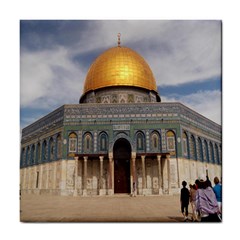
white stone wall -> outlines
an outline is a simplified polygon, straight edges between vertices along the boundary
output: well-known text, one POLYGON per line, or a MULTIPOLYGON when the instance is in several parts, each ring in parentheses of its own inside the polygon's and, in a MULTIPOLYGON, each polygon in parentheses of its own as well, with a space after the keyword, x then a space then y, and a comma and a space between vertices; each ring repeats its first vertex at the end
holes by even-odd
POLYGON ((210 180, 214 185, 213 180, 216 175, 220 180, 222 176, 222 169, 220 165, 213 164, 209 163, 196 161, 182 158, 179 158, 179 176, 180 188, 182 187, 181 184, 184 179, 188 184, 194 184, 196 179, 197 179, 203 175, 206 176, 206 170, 208 170, 208 175, 210 180))
MULTIPOLYGON (((195 180, 201 176, 206 174, 206 170, 208 170, 209 179, 212 183, 215 176, 219 177, 221 180, 221 166, 218 165, 195 161, 183 158, 178 159, 174 158, 166 159, 168 158, 161 159, 161 174, 160 178, 162 182, 160 187, 159 182, 158 163, 157 159, 150 159, 145 158, 146 188, 143 192, 143 187, 142 164, 141 159, 136 159, 136 163, 137 195, 153 195, 173 193, 179 193, 182 181, 185 180, 188 184, 194 184, 195 180), (162 193, 158 190, 161 189, 162 193)), ((20 172, 20 186, 23 194, 26 193, 45 194, 68 195, 73 195, 75 190, 77 191, 77 195, 83 195, 84 181, 83 160, 78 160, 78 168, 76 173, 76 162, 72 160, 62 160, 55 162, 48 163, 21 169, 20 172)), ((108 183, 109 169, 108 160, 104 159, 103 164, 102 189, 100 194, 100 161, 96 159, 87 161, 87 179, 86 184, 87 195, 104 195, 108 194, 108 183)))

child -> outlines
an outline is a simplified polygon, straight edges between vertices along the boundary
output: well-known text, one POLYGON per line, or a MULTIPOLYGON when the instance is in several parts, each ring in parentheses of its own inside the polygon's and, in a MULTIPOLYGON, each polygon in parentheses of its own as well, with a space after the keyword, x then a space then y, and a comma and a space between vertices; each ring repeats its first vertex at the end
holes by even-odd
POLYGON ((188 217, 188 211, 189 199, 189 195, 190 195, 189 191, 186 187, 187 183, 188 182, 184 181, 182 183, 183 188, 181 190, 180 200, 181 206, 181 211, 184 217, 184 221, 187 221, 188 217))
POLYGON ((189 185, 190 189, 190 198, 189 198, 191 206, 192 206, 192 221, 198 221, 196 209, 196 191, 197 191, 195 183, 194 185, 189 184, 191 185, 189 185))

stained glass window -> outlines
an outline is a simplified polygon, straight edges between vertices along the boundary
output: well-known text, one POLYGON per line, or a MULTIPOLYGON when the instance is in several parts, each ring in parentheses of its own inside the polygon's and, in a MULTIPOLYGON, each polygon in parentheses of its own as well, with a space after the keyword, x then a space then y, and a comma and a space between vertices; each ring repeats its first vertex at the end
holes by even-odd
POLYGON ((69 136, 69 152, 77 152, 77 135, 75 133, 71 133, 69 136))
POLYGON ((45 139, 42 144, 42 159, 43 161, 47 160, 47 148, 46 150, 47 144, 45 139))
POLYGON ((49 144, 50 158, 51 161, 54 160, 54 143, 53 138, 50 138, 49 144))
POLYGON ((170 151, 175 151, 175 136, 173 132, 172 131, 168 131, 167 134, 167 149, 170 151))
POLYGON ((188 156, 187 145, 187 136, 185 132, 183 134, 183 154, 186 158, 188 156))
POLYGON ((152 149, 153 151, 157 151, 160 150, 160 138, 158 133, 157 132, 153 132, 151 136, 151 143, 152 149))
POLYGON ((145 149, 144 146, 145 148, 144 143, 144 137, 143 133, 139 132, 137 135, 137 150, 144 150, 145 149))
POLYGON ((195 139, 193 135, 191 135, 191 137, 190 141, 191 139, 190 144, 190 155, 191 159, 196 159, 196 146, 195 139))
POLYGON ((212 142, 210 142, 210 152, 211 156, 210 154, 211 158, 211 162, 214 163, 215 163, 214 153, 213 146, 212 142))
POLYGON ((40 162, 40 143, 37 144, 36 155, 36 161, 37 163, 40 162))
POLYGON ((215 148, 216 162, 219 164, 220 163, 219 152, 217 144, 215 144, 215 148))
POLYGON ((30 164, 34 164, 35 156, 35 145, 32 145, 31 150, 30 163, 30 164))
POLYGON ((208 145, 206 140, 204 140, 204 160, 207 162, 209 162, 209 158, 208 149, 208 145))
POLYGON ((100 136, 100 151, 106 151, 107 149, 107 137, 106 133, 102 133, 100 136))
POLYGON ((203 160, 203 151, 202 142, 200 138, 198 138, 198 160, 199 158, 202 162, 203 160))
POLYGON ((92 137, 90 133, 86 133, 84 136, 84 152, 88 153, 92 151, 92 137))
POLYGON ((56 143, 57 149, 57 159, 60 159, 62 155, 62 142, 60 133, 57 137, 57 145, 56 143))

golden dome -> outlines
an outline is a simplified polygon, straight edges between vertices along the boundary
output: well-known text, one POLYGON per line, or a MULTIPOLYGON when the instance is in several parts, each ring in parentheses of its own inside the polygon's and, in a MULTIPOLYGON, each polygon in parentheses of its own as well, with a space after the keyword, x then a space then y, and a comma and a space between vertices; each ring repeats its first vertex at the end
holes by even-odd
POLYGON ((106 87, 119 86, 133 86, 143 88, 149 90, 157 91, 156 81, 150 68, 144 59, 137 53, 131 49, 126 47, 119 46, 111 48, 100 55, 93 63, 89 69, 85 82, 83 93, 84 94, 89 91, 98 89, 106 87))

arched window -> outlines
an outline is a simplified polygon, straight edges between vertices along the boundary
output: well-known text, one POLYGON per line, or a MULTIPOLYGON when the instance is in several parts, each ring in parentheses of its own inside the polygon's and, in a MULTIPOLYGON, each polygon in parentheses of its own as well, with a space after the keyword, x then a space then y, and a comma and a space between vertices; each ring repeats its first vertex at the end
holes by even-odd
POLYGON ((20 165, 20 166, 24 166, 24 159, 25 155, 24 157, 25 153, 25 148, 22 148, 21 154, 20 165))
POLYGON ((192 134, 191 136, 190 147, 190 158, 196 160, 197 159, 196 152, 196 145, 195 138, 192 134))
POLYGON ((222 161, 222 145, 220 143, 219 148, 219 162, 221 165, 222 161))
POLYGON ((61 136, 59 133, 56 139, 57 143, 56 141, 57 152, 56 150, 57 154, 55 155, 57 155, 57 159, 60 159, 62 156, 62 141, 61 136))
POLYGON ((210 150, 211 162, 214 163, 215 163, 214 154, 213 145, 211 141, 210 143, 210 150))
POLYGON ((202 142, 199 136, 198 138, 198 158, 202 163, 203 161, 203 151, 202 142))
POLYGON ((32 145, 31 149, 30 160, 30 165, 34 164, 35 158, 35 145, 32 145))
POLYGON ((145 147, 144 134, 142 132, 138 132, 136 136, 136 138, 137 150, 142 151, 146 150, 145 149, 145 147))
POLYGON ((151 135, 151 148, 153 152, 157 152, 160 151, 160 138, 159 133, 154 131, 151 135))
POLYGON ((30 151, 29 147, 27 147, 25 159, 25 165, 29 165, 29 157, 30 151))
POLYGON ((220 164, 219 151, 217 144, 215 144, 215 148, 216 162, 218 164, 220 164))
POLYGON ((40 151, 41 153, 40 148, 40 143, 38 143, 36 149, 36 161, 34 162, 39 163, 41 159, 40 158, 40 151))
POLYGON ((103 133, 100 134, 99 142, 100 150, 101 151, 107 151, 108 147, 107 148, 108 142, 107 134, 103 132, 103 133))
POLYGON ((204 140, 204 160, 207 162, 209 162, 209 156, 208 149, 208 145, 206 140, 204 140))
POLYGON ((183 156, 188 157, 188 148, 187 139, 187 135, 184 131, 183 136, 183 156))
POLYGON ((92 151, 92 146, 93 144, 92 139, 92 135, 90 133, 86 133, 84 136, 83 147, 85 153, 91 153, 92 151))
POLYGON ((69 136, 69 152, 77 152, 77 135, 74 133, 70 133, 69 136))
POLYGON ((54 142, 52 136, 49 141, 49 159, 50 161, 54 160, 54 142))
POLYGON ((47 143, 45 139, 42 144, 42 161, 46 161, 47 159, 47 143))
POLYGON ((175 135, 173 131, 168 131, 166 135, 167 137, 167 150, 173 152, 171 151, 175 151, 175 135))

